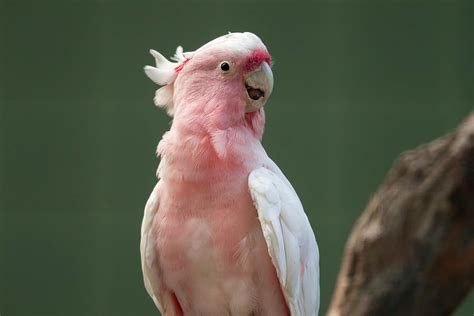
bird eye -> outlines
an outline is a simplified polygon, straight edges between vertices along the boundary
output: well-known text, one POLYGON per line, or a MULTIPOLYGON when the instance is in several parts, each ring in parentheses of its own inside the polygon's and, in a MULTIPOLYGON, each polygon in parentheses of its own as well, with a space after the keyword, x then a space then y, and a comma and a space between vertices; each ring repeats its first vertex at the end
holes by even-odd
POLYGON ((223 61, 220 65, 221 70, 225 72, 229 71, 230 70, 230 66, 229 63, 224 61, 224 63, 223 61))

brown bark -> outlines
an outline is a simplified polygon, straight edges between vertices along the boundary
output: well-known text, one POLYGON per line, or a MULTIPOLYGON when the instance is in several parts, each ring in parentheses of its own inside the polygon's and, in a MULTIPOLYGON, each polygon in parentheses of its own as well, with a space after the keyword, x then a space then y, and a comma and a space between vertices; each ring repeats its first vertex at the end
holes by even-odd
POLYGON ((428 144, 401 155, 355 225, 347 243, 342 264, 328 316, 357 315, 450 315, 467 295, 474 284, 474 114, 471 114, 457 130, 428 144))

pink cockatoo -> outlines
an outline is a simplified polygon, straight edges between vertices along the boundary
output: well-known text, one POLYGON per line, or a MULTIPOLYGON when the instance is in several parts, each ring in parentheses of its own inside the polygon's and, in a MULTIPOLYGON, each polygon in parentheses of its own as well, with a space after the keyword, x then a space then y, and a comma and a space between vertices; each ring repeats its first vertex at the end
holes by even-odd
POLYGON ((144 280, 147 291, 163 315, 229 315, 310 316, 317 315, 319 307, 319 253, 315 237, 297 194, 278 167, 267 155, 261 143, 265 120, 263 107, 272 92, 273 84, 270 55, 259 37, 251 33, 229 33, 206 44, 193 52, 184 52, 179 46, 172 63, 156 51, 150 50, 156 61, 156 67, 146 66, 145 71, 149 78, 162 87, 157 90, 154 101, 157 106, 164 107, 173 118, 170 130, 163 135, 156 152, 162 157, 157 173, 159 180, 146 205, 141 232, 141 257, 144 280))

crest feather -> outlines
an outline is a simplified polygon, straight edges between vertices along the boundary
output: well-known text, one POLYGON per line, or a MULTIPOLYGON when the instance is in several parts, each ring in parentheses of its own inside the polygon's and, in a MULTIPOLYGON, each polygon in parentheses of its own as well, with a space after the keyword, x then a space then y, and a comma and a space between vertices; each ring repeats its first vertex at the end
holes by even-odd
POLYGON ((178 73, 177 69, 190 59, 194 52, 184 52, 182 47, 178 45, 175 55, 169 59, 177 62, 171 62, 158 52, 152 49, 151 48, 150 53, 155 59, 156 67, 145 65, 144 70, 147 76, 154 82, 159 85, 163 86, 156 91, 154 101, 155 105, 161 107, 165 107, 169 115, 173 115, 173 85, 178 73))
POLYGON ((171 85, 166 85, 156 90, 154 100, 155 105, 159 106, 160 107, 166 107, 167 112, 171 117, 173 114, 173 86, 171 85))
POLYGON ((194 52, 183 52, 183 48, 182 46, 178 46, 176 50, 176 51, 175 55, 170 58, 170 59, 180 63, 184 62, 189 59, 193 57, 194 52))

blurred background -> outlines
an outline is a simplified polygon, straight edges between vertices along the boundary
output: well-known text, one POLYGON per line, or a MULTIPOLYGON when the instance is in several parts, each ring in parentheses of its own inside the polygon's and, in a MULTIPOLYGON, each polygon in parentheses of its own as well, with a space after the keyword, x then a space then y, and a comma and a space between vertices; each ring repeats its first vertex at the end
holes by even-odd
MULTIPOLYGON (((191 51, 210 40, 229 31, 252 31, 261 37, 273 55, 275 83, 274 92, 266 107, 267 121, 264 144, 269 154, 292 182, 308 213, 319 243, 321 255, 321 316, 325 313, 331 298, 345 242, 355 221, 399 154, 444 134, 456 127, 473 108, 474 5, 472 1, 314 1, 310 2, 268 1, 200 1, 178 2, 154 0, 136 1, 0 1, 0 315, 5 316, 50 315, 111 315, 122 316, 159 315, 143 287, 139 254, 140 227, 144 205, 156 181, 155 171, 159 161, 154 148, 171 123, 165 112, 154 107, 152 99, 157 86, 145 77, 142 67, 154 62, 148 51, 151 47, 170 57, 178 44, 191 51)), ((474 297, 471 293, 455 315, 473 315, 474 297)))

